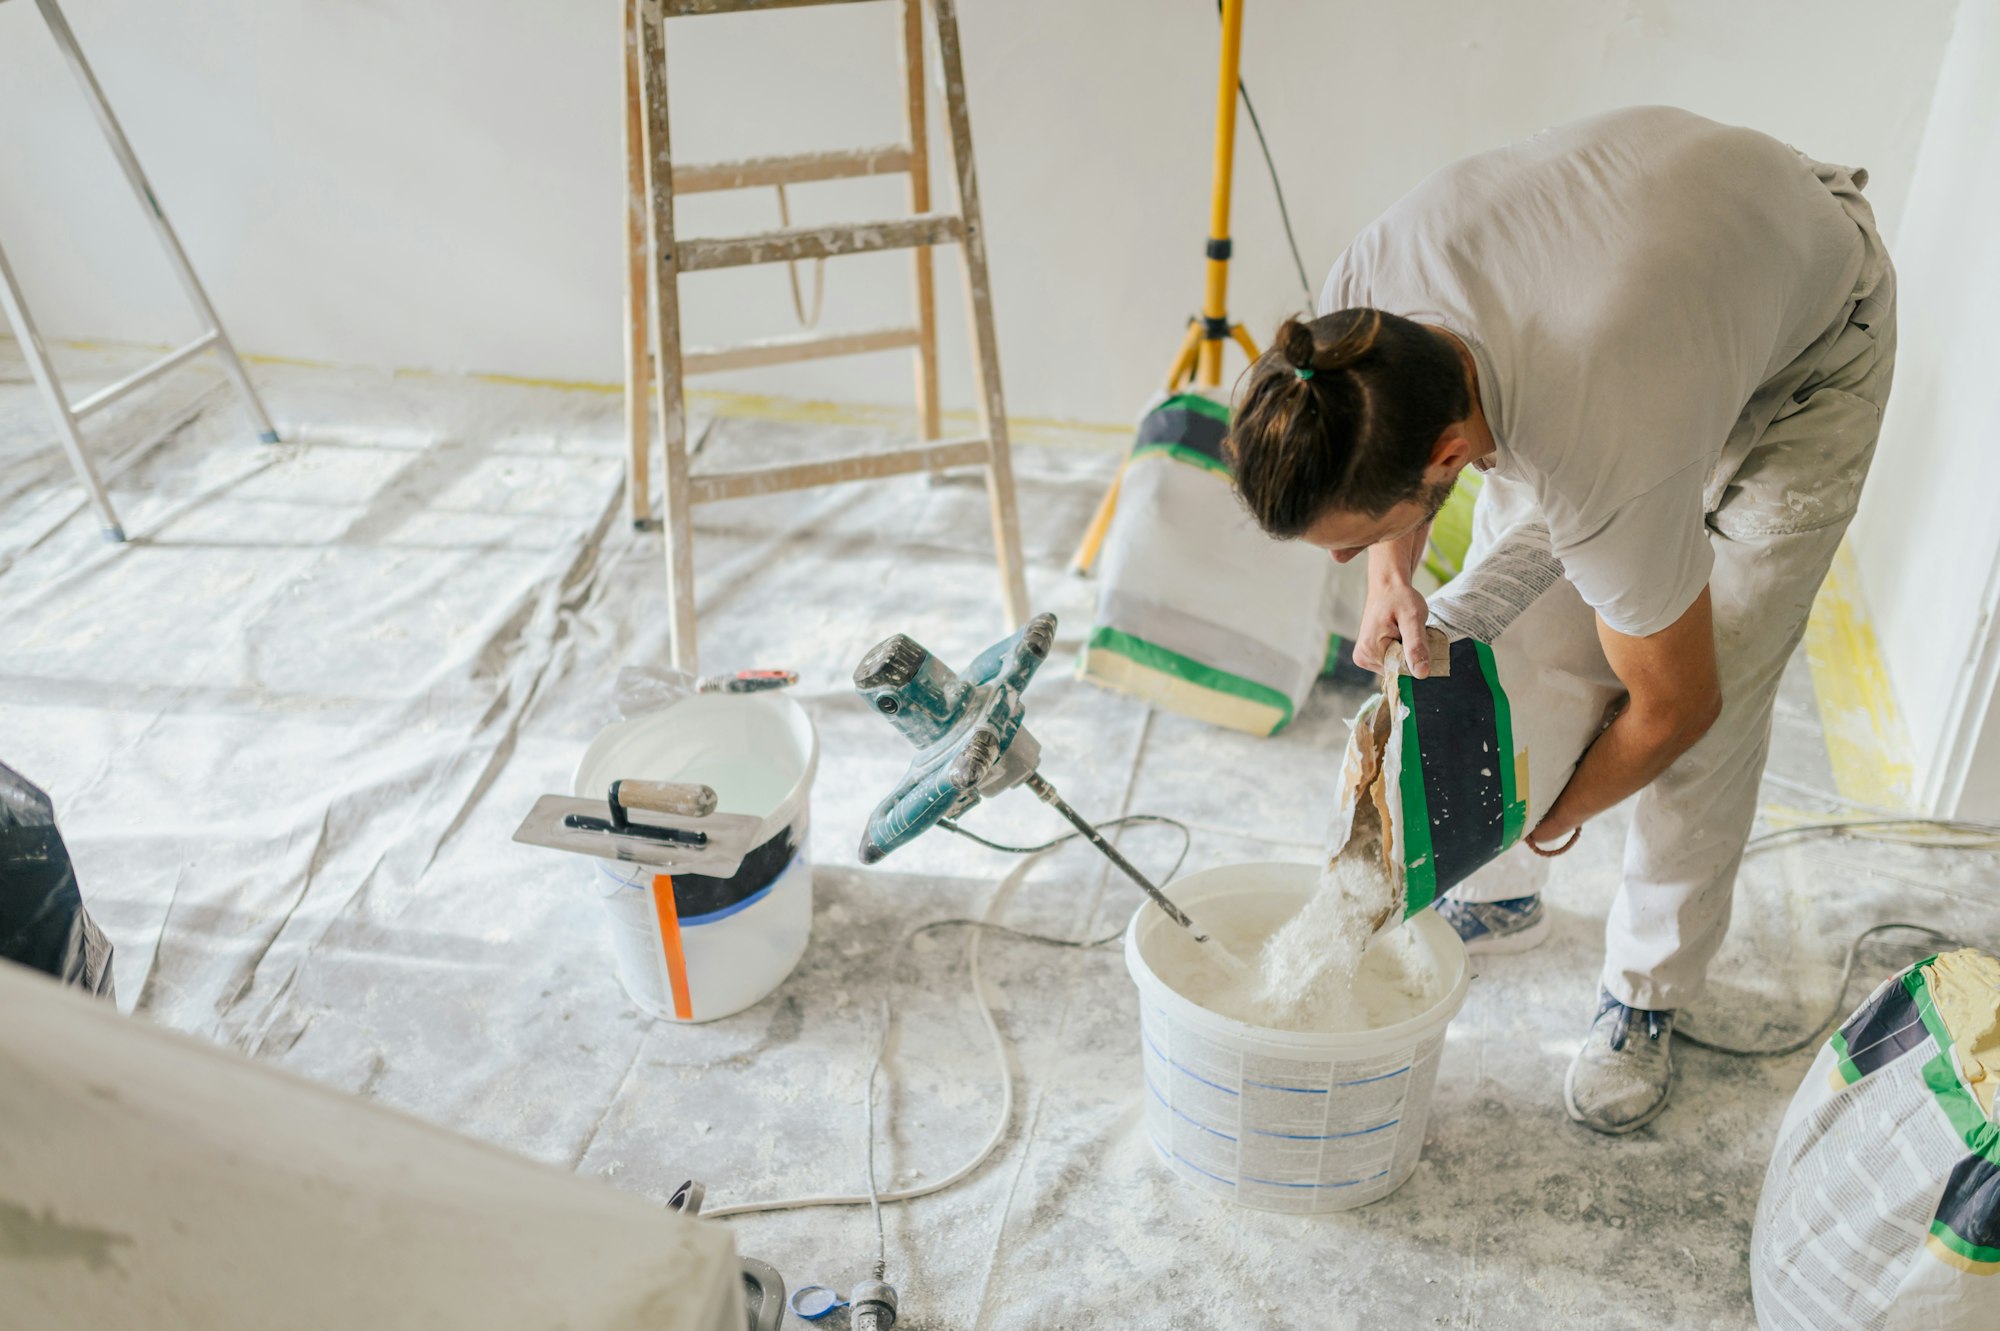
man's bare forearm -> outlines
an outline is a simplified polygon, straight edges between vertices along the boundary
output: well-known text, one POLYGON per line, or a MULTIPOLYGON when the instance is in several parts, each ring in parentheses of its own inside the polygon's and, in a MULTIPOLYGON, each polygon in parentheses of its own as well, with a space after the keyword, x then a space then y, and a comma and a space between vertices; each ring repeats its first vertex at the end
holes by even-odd
POLYGON ((1613 671, 1628 689, 1629 702, 1585 753, 1571 779, 1531 836, 1538 846, 1561 841, 1584 822, 1625 799, 1662 774, 1718 720, 1723 702, 1715 655, 1711 593, 1704 587, 1691 606, 1669 627, 1643 637, 1618 633, 1599 619, 1599 638, 1613 671))
POLYGON ((1567 785, 1546 814, 1534 837, 1539 845, 1566 837, 1573 829, 1634 794, 1657 778, 1701 738, 1714 718, 1709 712, 1678 716, 1627 708, 1603 731, 1585 753, 1567 785))

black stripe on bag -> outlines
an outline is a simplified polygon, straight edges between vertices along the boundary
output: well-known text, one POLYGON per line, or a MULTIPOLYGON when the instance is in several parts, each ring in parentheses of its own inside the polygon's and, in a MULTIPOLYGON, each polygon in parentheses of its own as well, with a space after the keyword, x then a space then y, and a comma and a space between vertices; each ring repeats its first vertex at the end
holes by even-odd
POLYGON ((1501 754, 1494 694, 1483 672, 1474 640, 1461 638, 1450 644, 1450 674, 1425 681, 1423 687, 1410 690, 1411 725, 1416 726, 1437 894, 1441 895, 1497 856, 1504 847, 1504 803, 1500 765, 1515 761, 1512 753, 1501 754))
POLYGON ((1838 1030, 1832 1042, 1846 1079, 1851 1082, 1876 1071, 1923 1044, 1931 1036, 1918 1011, 1916 998, 1901 978, 1881 989, 1838 1030))
POLYGON ((1140 423, 1134 448, 1176 446, 1194 451, 1225 467, 1224 445, 1227 435, 1227 422, 1189 408, 1166 406, 1149 413, 1140 423))
POLYGON ((1934 1219, 1933 1235, 1938 1224, 1944 1226, 1960 1245, 1973 1250, 1959 1254, 1984 1263, 2000 1260, 2000 1166, 1978 1155, 1971 1155, 1961 1160, 1949 1176, 1934 1219))

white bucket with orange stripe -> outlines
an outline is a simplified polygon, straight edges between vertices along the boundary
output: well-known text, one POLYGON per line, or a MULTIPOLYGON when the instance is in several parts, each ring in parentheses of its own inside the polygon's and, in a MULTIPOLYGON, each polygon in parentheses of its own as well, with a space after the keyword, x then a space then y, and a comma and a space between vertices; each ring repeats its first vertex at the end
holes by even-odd
POLYGON ((811 789, 818 761, 818 740, 810 718, 796 702, 781 693, 737 694, 714 693, 689 696, 660 711, 622 721, 599 733, 576 770, 575 794, 600 799, 612 780, 633 779, 701 783, 716 790, 719 811, 757 816, 762 821, 738 872, 728 879, 698 875, 657 875, 644 867, 593 859, 590 867, 608 915, 620 979, 636 1006, 654 1016, 695 1023, 724 1017, 756 1003, 778 987, 802 957, 811 930, 812 894, 808 839, 811 789))

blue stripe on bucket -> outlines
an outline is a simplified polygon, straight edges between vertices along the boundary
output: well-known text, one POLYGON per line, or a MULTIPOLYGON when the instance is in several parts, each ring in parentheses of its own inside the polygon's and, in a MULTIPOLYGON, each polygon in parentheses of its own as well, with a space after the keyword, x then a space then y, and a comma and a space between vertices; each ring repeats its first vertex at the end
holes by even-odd
MULTIPOLYGON (((1322 1095, 1330 1093, 1327 1088, 1305 1088, 1266 1083, 1245 1078, 1245 1083, 1259 1088, 1294 1093, 1322 1095)), ((1335 1082, 1334 1087, 1362 1085, 1389 1079, 1410 1071, 1410 1064, 1391 1072, 1356 1080, 1335 1082)))
POLYGON ((1367 1129, 1327 1134, 1295 1134, 1274 1132, 1251 1128, 1252 1132, 1260 1135, 1292 1140, 1317 1141, 1331 1140, 1368 1135, 1394 1126, 1400 1122, 1400 1118, 1367 1129))
POLYGON ((1210 1134, 1231 1142, 1237 1142, 1237 1138, 1201 1123, 1183 1111, 1175 1107, 1149 1080, 1142 1078, 1150 1092, 1159 1103, 1175 1116, 1210 1134))
POLYGON ((1212 1172, 1175 1153, 1148 1133, 1148 1139, 1158 1152, 1169 1159, 1180 1163, 1200 1174, 1232 1187, 1239 1186, 1237 1181, 1212 1172))
POLYGON ((1161 1060, 1184 1075, 1220 1091, 1234 1096, 1240 1095, 1240 1091, 1209 1080, 1175 1062, 1155 1045, 1142 1029, 1142 1043, 1161 1060))
POLYGON ((1392 1072, 1352 1081, 1340 1082, 1335 1085, 1345 1086, 1361 1085, 1388 1079, 1404 1074, 1411 1070, 1411 1065, 1407 1065, 1392 1072))
POLYGON ((1295 1189, 1337 1189, 1374 1182, 1386 1176, 1390 1171, 1386 1168, 1374 1175, 1359 1179, 1324 1183, 1300 1182, 1285 1182, 1245 1176, 1238 1180, 1217 1174, 1198 1165, 1173 1151, 1149 1132, 1146 1139, 1164 1159, 1181 1164, 1198 1173, 1229 1186, 1239 1188, 1244 1183, 1295 1189))
POLYGON ((1390 1170, 1386 1169, 1375 1175, 1360 1179, 1327 1183, 1286 1182, 1243 1176, 1242 1182, 1269 1186, 1298 1189, 1342 1188, 1372 1182, 1386 1176, 1390 1170))

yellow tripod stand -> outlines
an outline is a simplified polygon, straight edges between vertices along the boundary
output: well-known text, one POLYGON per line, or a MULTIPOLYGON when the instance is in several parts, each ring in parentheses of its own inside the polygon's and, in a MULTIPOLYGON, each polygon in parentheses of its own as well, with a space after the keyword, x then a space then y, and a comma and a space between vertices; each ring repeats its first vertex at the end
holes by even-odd
MULTIPOLYGON (((1206 280, 1201 314, 1190 321, 1165 383, 1169 394, 1188 386, 1212 388, 1222 385, 1223 340, 1232 338, 1253 362, 1261 353, 1241 324, 1230 324, 1226 311, 1228 263, 1231 252, 1229 225, 1243 7, 1243 0, 1221 0, 1221 43, 1209 232, 1206 247, 1206 280)), ((1117 505, 1125 467, 1124 461, 1099 505, 1072 560, 1072 573, 1087 574, 1094 566, 1117 505)))

